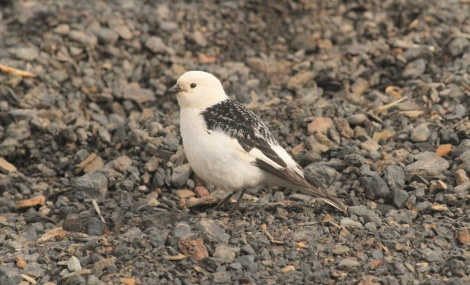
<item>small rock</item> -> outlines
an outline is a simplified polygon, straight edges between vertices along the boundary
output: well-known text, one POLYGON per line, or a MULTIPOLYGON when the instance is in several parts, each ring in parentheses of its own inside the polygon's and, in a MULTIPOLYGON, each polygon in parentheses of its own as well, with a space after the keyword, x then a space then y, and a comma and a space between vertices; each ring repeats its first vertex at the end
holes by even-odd
POLYGON ((107 28, 102 27, 95 31, 96 36, 98 37, 98 41, 101 43, 106 44, 113 44, 118 40, 119 36, 114 30, 107 28))
POLYGON ((173 230, 173 235, 178 238, 181 238, 190 234, 191 232, 191 228, 189 224, 185 222, 178 222, 175 226, 173 230))
POLYGON ((361 265, 357 260, 348 258, 346 259, 341 260, 339 264, 338 263, 338 267, 342 268, 346 268, 357 267, 361 266, 361 265))
POLYGON ((386 169, 384 175, 384 177, 388 185, 393 189, 398 189, 402 188, 405 184, 405 173, 402 167, 401 167, 397 165, 388 165, 386 169))
POLYGON ((335 246, 332 251, 334 255, 340 255, 349 253, 350 250, 349 247, 342 245, 335 245, 335 246))
POLYGON ((326 133, 329 129, 334 127, 333 121, 329 118, 325 117, 317 117, 312 120, 312 122, 308 124, 308 132, 309 134, 318 133, 326 133))
POLYGON ((243 266, 242 267, 248 270, 253 271, 255 272, 257 267, 254 261, 255 260, 255 256, 253 255, 243 255, 245 256, 241 256, 235 259, 235 262, 239 263, 243 266))
POLYGON ((162 53, 166 51, 167 50, 167 46, 165 45, 163 41, 160 37, 153 36, 149 38, 148 38, 146 42, 145 41, 145 46, 154 53, 162 53))
POLYGON ((82 176, 75 179, 73 184, 76 191, 81 192, 92 198, 94 198, 100 201, 104 200, 108 190, 108 182, 107 178, 104 174, 97 172, 94 173, 86 174, 82 176))
POLYGON ((427 141, 431 134, 431 132, 428 127, 428 123, 424 123, 417 126, 411 130, 411 134, 410 137, 411 141, 416 142, 423 142, 427 141))
POLYGON ((442 255, 443 254, 429 248, 426 248, 422 250, 422 255, 423 259, 429 262, 436 262, 442 259, 442 255))
POLYGON ((215 248, 214 257, 219 259, 226 263, 232 263, 234 260, 236 256, 238 249, 234 247, 225 245, 224 244, 220 244, 215 248))
POLYGON ((411 178, 411 176, 416 175, 420 175, 426 178, 432 178, 440 175, 449 167, 449 163, 446 159, 439 157, 436 153, 427 151, 422 153, 416 154, 414 157, 417 161, 413 163, 406 166, 405 171, 407 178, 411 178))
POLYGON ((382 221, 380 217, 374 212, 363 205, 359 205, 361 206, 351 206, 349 207, 349 211, 351 215, 355 215, 363 218, 366 223, 369 222, 373 222, 378 226, 380 226, 382 221))
POLYGON ((17 168, 12 164, 5 160, 4 158, 0 157, 0 171, 4 173, 16 172, 17 170, 17 168))
POLYGON ((229 272, 225 271, 221 272, 215 272, 211 274, 211 278, 213 283, 216 284, 230 284, 231 282, 231 275, 229 272))
POLYGON ((457 185, 459 185, 470 181, 469 177, 467 175, 466 171, 463 169, 458 169, 455 173, 455 177, 457 185))
POLYGON ((214 242, 226 244, 228 243, 230 236, 224 232, 224 230, 217 225, 213 220, 209 219, 202 219, 198 224, 198 229, 203 233, 201 233, 207 241, 214 242))
POLYGON ((176 188, 180 188, 185 185, 187 180, 188 180, 191 173, 191 169, 189 164, 183 164, 185 165, 178 166, 173 169, 173 173, 171 177, 171 179, 172 185, 176 187, 176 188))
POLYGON ((426 63, 424 59, 420 58, 407 64, 402 74, 403 77, 408 78, 416 78, 418 77, 424 73, 426 69, 426 63))
POLYGON ((70 272, 74 272, 82 270, 82 265, 81 267, 80 261, 77 257, 73 256, 71 256, 67 263, 67 267, 70 272))
POLYGON ((378 151, 380 149, 380 145, 374 140, 369 138, 365 141, 361 143, 361 148, 365 150, 370 152, 374 151, 378 151))
POLYGON ((76 30, 72 30, 68 35, 70 38, 74 40, 83 44, 84 45, 92 47, 96 45, 98 41, 97 37, 94 35, 90 35, 82 31, 76 30))
POLYGON ((189 257, 190 256, 194 257, 198 261, 203 259, 208 256, 208 252, 206 247, 205 247, 203 239, 199 238, 192 239, 194 238, 192 236, 188 236, 188 238, 181 239, 178 243, 178 247, 181 252, 185 255, 189 257))
POLYGON ((45 205, 46 201, 46 197, 42 195, 25 200, 19 201, 16 204, 16 209, 19 210, 32 207, 45 205))
POLYGON ((343 218, 342 220, 341 218, 340 225, 342 226, 351 229, 363 229, 363 225, 360 222, 352 220, 351 218, 343 218))
POLYGON ((393 193, 393 199, 394 205, 400 208, 404 206, 409 197, 409 195, 407 191, 400 189, 396 189, 392 191, 393 193))
POLYGON ((128 168, 132 166, 132 159, 125 155, 121 156, 120 156, 106 164, 105 167, 112 168, 119 172, 124 173, 128 168))
POLYGON ((390 197, 390 190, 387 184, 381 177, 377 175, 372 175, 374 176, 366 177, 361 177, 359 180, 363 186, 365 191, 365 193, 368 199, 374 200, 382 198, 386 198, 390 197))
POLYGON ((27 61, 31 61, 35 59, 39 56, 39 52, 37 48, 37 47, 32 46, 30 47, 25 47, 15 48, 11 50, 11 52, 16 58, 21 59, 27 61))
POLYGON ((101 220, 95 217, 89 217, 87 223, 87 234, 91 236, 99 236, 103 235, 106 227, 106 224, 101 221, 101 220))

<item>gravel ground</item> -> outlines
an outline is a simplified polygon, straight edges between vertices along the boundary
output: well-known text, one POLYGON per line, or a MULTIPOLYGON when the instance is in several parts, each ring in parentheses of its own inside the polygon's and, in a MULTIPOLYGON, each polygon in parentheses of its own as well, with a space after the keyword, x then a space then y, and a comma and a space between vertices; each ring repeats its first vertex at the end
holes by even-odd
POLYGON ((429 284, 470 284, 470 179, 470 13, 469 0, 358 1, 217 1, 140 1, 4 0, 0 2, 0 64, 37 75, 0 72, 0 284, 429 284), (211 204, 224 193, 205 185, 194 176, 183 155, 178 128, 178 104, 164 93, 182 72, 197 68, 217 74, 229 93, 259 114, 315 183, 325 186, 352 207, 346 215, 285 189, 261 189, 247 198, 237 211, 214 210, 211 204))

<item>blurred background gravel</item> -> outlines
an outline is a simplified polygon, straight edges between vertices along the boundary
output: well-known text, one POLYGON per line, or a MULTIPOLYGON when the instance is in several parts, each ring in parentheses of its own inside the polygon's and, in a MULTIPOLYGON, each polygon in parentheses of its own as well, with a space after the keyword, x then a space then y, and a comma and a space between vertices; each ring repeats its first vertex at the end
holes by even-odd
POLYGON ((470 216, 469 212, 470 172, 470 2, 466 0, 371 1, 140 1, 0 0, 0 64, 38 75, 32 78, 5 71, 0 74, 0 284, 435 284, 470 284, 470 216), (191 172, 180 143, 177 102, 164 93, 182 72, 198 68, 218 75, 229 94, 259 114, 290 153, 303 166, 309 179, 340 197, 352 207, 346 217, 329 207, 310 202, 310 198, 284 189, 260 189, 234 213, 190 205, 213 198, 191 172))

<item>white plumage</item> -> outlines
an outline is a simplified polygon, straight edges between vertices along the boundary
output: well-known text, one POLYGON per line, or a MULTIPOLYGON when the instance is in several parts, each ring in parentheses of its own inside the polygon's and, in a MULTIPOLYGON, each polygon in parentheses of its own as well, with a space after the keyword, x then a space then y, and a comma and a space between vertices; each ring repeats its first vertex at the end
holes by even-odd
POLYGON ((200 71, 190 71, 183 74, 169 91, 176 94, 181 109, 180 116, 180 129, 186 156, 194 172, 202 179, 215 186, 223 188, 231 192, 253 187, 262 184, 275 185, 294 189, 321 199, 344 212, 348 207, 338 199, 327 192, 317 188, 306 181, 303 173, 292 158, 279 144, 274 138, 264 123, 252 112, 238 102, 233 100, 227 96, 220 81, 212 74, 200 71))

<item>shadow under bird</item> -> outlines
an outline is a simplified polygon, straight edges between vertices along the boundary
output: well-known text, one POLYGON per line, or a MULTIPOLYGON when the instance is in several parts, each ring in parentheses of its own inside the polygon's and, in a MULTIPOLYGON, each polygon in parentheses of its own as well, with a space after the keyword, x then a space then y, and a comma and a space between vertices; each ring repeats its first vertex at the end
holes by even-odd
POLYGON ((348 207, 338 198, 330 194, 326 190, 320 189, 307 182, 302 171, 286 150, 282 148, 266 126, 255 114, 240 103, 227 96, 220 81, 216 77, 209 73, 201 71, 188 71, 179 77, 176 84, 167 91, 176 95, 180 108, 180 128, 185 154, 194 172, 201 178, 212 185, 225 189, 232 194, 239 190, 243 191, 241 195, 249 188, 255 187, 261 184, 273 185, 292 189, 318 198, 340 210, 346 212, 348 207))

